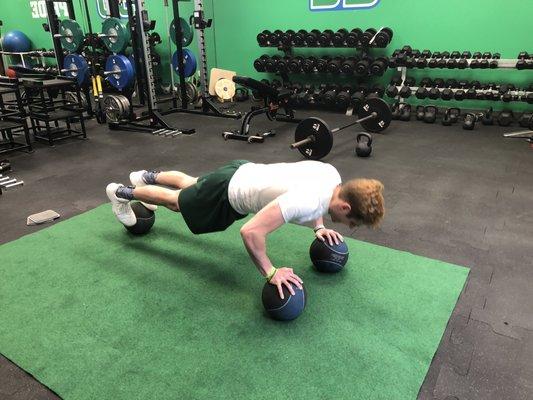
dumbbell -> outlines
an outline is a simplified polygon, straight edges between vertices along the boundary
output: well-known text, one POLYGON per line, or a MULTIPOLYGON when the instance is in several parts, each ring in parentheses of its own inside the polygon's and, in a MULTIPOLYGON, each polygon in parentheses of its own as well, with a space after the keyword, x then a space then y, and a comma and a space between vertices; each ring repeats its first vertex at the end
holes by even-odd
POLYGON ((349 74, 351 75, 355 73, 356 65, 360 58, 356 57, 348 57, 342 62, 341 67, 341 72, 344 74, 349 74))
POLYGON ((385 93, 385 89, 383 85, 379 84, 376 84, 371 87, 373 88, 368 89, 367 95, 367 99, 368 98, 376 97, 379 98, 383 97, 385 93))
POLYGON ((405 99, 409 98, 412 94, 412 90, 410 86, 411 85, 403 85, 399 92, 399 96, 404 99, 405 99))
POLYGON ((286 56, 282 58, 281 57, 278 59, 276 64, 277 68, 277 72, 283 73, 288 72, 289 68, 288 66, 291 60, 291 57, 286 56))
POLYGON ((330 73, 339 73, 341 69, 341 66, 344 60, 345 60, 344 57, 340 56, 336 56, 329 60, 329 61, 327 65, 327 71, 330 73))
POLYGON ((302 63, 302 69, 304 73, 310 73, 314 72, 318 59, 316 57, 312 56, 305 58, 302 63))
POLYGON ((490 61, 489 68, 491 69, 495 69, 499 67, 499 61, 497 61, 501 59, 501 54, 499 53, 493 53, 492 56, 492 60, 490 61))
POLYGON ((363 34, 362 30, 358 28, 353 28, 347 35, 345 40, 348 47, 355 48, 360 46, 361 38, 363 34))
POLYGON ((458 51, 454 51, 450 54, 450 58, 447 60, 447 64, 446 65, 448 69, 453 69, 457 68, 458 64, 458 62, 461 58, 461 53, 458 51))
POLYGON ((479 63, 479 68, 482 69, 488 69, 490 65, 489 62, 490 59, 492 59, 492 53, 490 52, 486 52, 482 54, 482 58, 480 62, 479 63))
POLYGON ((360 86, 356 89, 355 89, 351 96, 350 102, 354 109, 359 109, 360 105, 361 105, 365 98, 365 88, 364 86, 360 86))
POLYGON ((391 41, 393 37, 393 30, 387 27, 384 27, 379 30, 375 35, 370 42, 371 46, 373 43, 376 47, 380 48, 384 48, 388 46, 388 45, 391 41))
POLYGON ((450 56, 450 53, 447 51, 445 51, 441 53, 441 57, 437 62, 437 68, 443 69, 446 68, 448 60, 450 56))
POLYGON ((472 81, 468 90, 467 90, 465 95, 466 99, 475 100, 477 96, 477 90, 482 87, 479 81, 473 81, 473 83, 472 81))
POLYGON ((530 63, 526 60, 530 60, 531 56, 526 52, 520 52, 517 58, 518 58, 517 65, 516 63, 516 68, 520 70, 529 69, 530 67, 530 63))
POLYGON ((331 29, 326 29, 320 33, 318 40, 320 45, 320 47, 329 47, 331 46, 334 33, 331 29))
POLYGON ((349 86, 343 86, 338 93, 335 99, 335 104, 336 108, 341 110, 346 108, 349 107, 351 100, 351 95, 353 91, 353 88, 349 86))
POLYGON ((286 47, 290 47, 293 43, 293 38, 295 34, 294 30, 286 30, 281 36, 281 44, 286 47))
POLYGON ((292 92, 290 97, 289 100, 291 105, 296 105, 297 101, 297 96, 303 89, 303 87, 301 83, 294 83, 290 85, 288 85, 287 89, 288 89, 292 92))
POLYGON ((301 47, 305 46, 305 43, 307 32, 306 30, 300 30, 294 34, 293 37, 293 45, 296 47, 301 47))
POLYGON ((426 78, 421 79, 419 86, 415 94, 415 96, 419 99, 426 99, 428 96, 428 89, 432 87, 433 87, 434 83, 431 79, 426 77, 426 78))
POLYGON ((369 28, 360 36, 361 46, 365 47, 369 47, 371 39, 372 40, 373 39, 377 32, 376 29, 372 28, 369 28))
POLYGON ((344 47, 346 38, 348 36, 348 32, 346 28, 341 28, 334 33, 332 41, 333 41, 333 45, 336 47, 344 47))
POLYGON ((334 106, 336 102, 336 98, 339 91, 339 86, 335 84, 331 84, 328 88, 324 93, 322 100, 325 105, 328 106, 332 107, 334 106))
POLYGON ((265 68, 266 72, 271 72, 269 73, 277 72, 277 62, 280 58, 280 56, 274 56, 272 57, 268 57, 265 61, 265 68))
POLYGON ((270 57, 267 55, 262 55, 254 61, 254 68, 259 72, 265 72, 266 70, 266 62, 270 57))
POLYGON ((480 61, 482 57, 482 53, 480 52, 475 52, 472 56, 472 60, 470 63, 470 68, 472 69, 476 69, 480 68, 480 61))
POLYGON ((323 97, 325 93, 327 90, 327 85, 325 84, 321 84, 317 87, 316 87, 313 93, 313 99, 315 104, 323 104, 323 97))
POLYGON ((265 30, 263 31, 257 35, 257 41, 260 47, 267 47, 269 44, 269 38, 271 34, 271 31, 267 30, 265 30))
POLYGON ((297 56, 290 59, 288 66, 289 71, 293 73, 297 73, 302 72, 302 66, 303 60, 304 60, 302 56, 297 56))
POLYGON ((378 58, 374 60, 370 66, 370 71, 371 75, 378 76, 383 76, 388 67, 388 59, 385 57, 378 57, 378 58))
POLYGON ((305 41, 308 47, 318 47, 319 45, 319 40, 318 42, 321 33, 318 29, 314 29, 309 32, 308 31, 305 37, 305 41))
POLYGON ((275 30, 274 32, 270 33, 269 38, 269 43, 270 47, 277 47, 281 45, 281 40, 283 33, 283 31, 279 30, 275 30))
POLYGON ((312 100, 313 96, 314 89, 313 85, 309 84, 306 84, 303 88, 303 90, 299 92, 297 96, 296 97, 296 104, 299 106, 306 106, 310 104, 312 100))
POLYGON ((452 100, 454 96, 453 90, 451 89, 455 89, 457 86, 457 81, 454 79, 450 79, 446 81, 445 86, 441 93, 441 99, 447 101, 452 100))
POLYGON ((368 75, 370 66, 373 61, 373 59, 368 56, 363 56, 357 63, 355 69, 356 74, 361 75, 359 76, 364 76, 368 75))
POLYGON ((331 59, 329 56, 324 56, 320 58, 319 58, 316 63, 316 68, 318 72, 327 72, 328 68, 328 64, 331 59))

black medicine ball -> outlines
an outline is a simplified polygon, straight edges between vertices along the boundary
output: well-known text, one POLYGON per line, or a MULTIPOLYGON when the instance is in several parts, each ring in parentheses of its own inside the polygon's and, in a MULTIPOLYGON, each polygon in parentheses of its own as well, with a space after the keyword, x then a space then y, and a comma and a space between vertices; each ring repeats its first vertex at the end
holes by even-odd
POLYGON ((277 287, 267 282, 263 287, 262 296, 263 305, 267 313, 274 319, 284 321, 292 320, 298 317, 303 311, 305 307, 307 296, 304 285, 300 290, 296 285, 292 284, 295 295, 291 295, 288 289, 284 284, 282 287, 284 296, 284 300, 280 298, 277 287))
POLYGON ((141 235, 145 234, 149 232, 155 221, 155 213, 145 207, 142 203, 138 202, 132 202, 131 206, 135 214, 137 219, 137 223, 132 226, 126 226, 126 229, 130 232, 136 235, 141 235))
POLYGON ((339 272, 345 265, 349 256, 348 248, 345 242, 340 242, 337 246, 336 244, 330 245, 327 241, 323 241, 317 238, 313 242, 310 247, 310 257, 314 265, 318 271, 330 273, 339 272))

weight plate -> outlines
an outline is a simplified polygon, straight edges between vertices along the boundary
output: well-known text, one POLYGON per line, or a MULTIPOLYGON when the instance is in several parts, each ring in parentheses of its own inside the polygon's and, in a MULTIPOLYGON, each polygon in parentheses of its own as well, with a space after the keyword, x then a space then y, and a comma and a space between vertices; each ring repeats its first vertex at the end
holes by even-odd
POLYGON ((235 95, 236 87, 234 82, 228 79, 222 79, 218 80, 215 85, 215 92, 219 98, 223 101, 232 99, 235 95))
MULTIPOLYGON (((68 91, 66 92, 65 93, 65 99, 72 105, 78 105, 78 100, 76 92, 68 91)), ((81 107, 85 109, 89 108, 88 107, 87 99, 84 93, 80 92, 81 103, 81 107)))
MULTIPOLYGON (((182 46, 185 47, 191 44, 193 37, 193 31, 191 27, 186 20, 180 17, 179 19, 182 32, 182 46)), ((169 30, 169 34, 171 39, 174 44, 176 44, 175 20, 173 20, 170 26, 169 30)))
MULTIPOLYGON (((197 63, 196 58, 194 54, 191 50, 187 49, 183 49, 183 59, 184 73, 185 77, 189 77, 193 75, 196 71, 197 67, 197 63)), ((172 64, 175 71, 179 76, 178 63, 178 52, 176 51, 173 55, 172 60, 172 64)))
POLYGON ((367 120, 360 123, 363 128, 368 132, 377 133, 384 131, 389 126, 392 119, 392 114, 390 108, 386 102, 380 98, 368 98, 359 106, 358 118, 365 118, 375 112, 378 116, 376 118, 367 120))
POLYGON ((108 75, 106 78, 112 86, 119 90, 132 86, 134 82, 135 74, 133 66, 129 58, 123 55, 113 55, 108 57, 105 67, 106 72, 112 71, 116 73, 108 75))
POLYGON ((78 85, 81 86, 87 81, 89 77, 89 73, 88 64, 84 57, 80 55, 76 54, 70 54, 64 57, 63 69, 68 70, 64 74, 69 77, 77 78, 78 85))
POLYGON ((82 30, 80 26, 76 21, 68 19, 60 21, 59 33, 64 36, 60 38, 61 44, 64 49, 70 52, 74 52, 78 51, 83 43, 84 39, 84 35, 82 30))
POLYGON ((102 24, 102 33, 104 36, 102 38, 105 45, 111 52, 115 53, 119 53, 124 51, 130 42, 131 36, 129 28, 125 22, 117 18, 107 18, 102 24))
POLYGON ((104 110, 106 117, 107 121, 116 123, 120 121, 122 117, 123 111, 123 106, 117 96, 113 95, 108 95, 104 100, 104 110))
POLYGON ((302 146, 298 147, 298 149, 303 156, 309 159, 315 160, 319 160, 329 154, 333 145, 333 135, 329 127, 326 122, 319 118, 311 117, 312 118, 307 118, 301 121, 298 125, 295 132, 295 142, 298 142, 308 138, 310 136, 314 136, 315 140, 302 146))

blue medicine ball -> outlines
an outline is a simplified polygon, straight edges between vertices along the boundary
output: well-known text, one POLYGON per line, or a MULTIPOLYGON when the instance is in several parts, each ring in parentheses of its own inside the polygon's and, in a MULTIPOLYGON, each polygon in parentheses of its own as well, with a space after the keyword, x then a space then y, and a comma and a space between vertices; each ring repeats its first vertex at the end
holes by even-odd
POLYGON ((322 241, 317 238, 313 242, 310 247, 310 257, 314 265, 318 271, 329 273, 338 272, 344 268, 349 256, 348 248, 345 242, 340 242, 337 246, 336 244, 330 245, 326 239, 326 241, 322 241))
POLYGON ((31 42, 29 38, 22 32, 17 30, 13 30, 8 32, 3 36, 2 41, 2 46, 4 51, 13 52, 26 52, 31 50, 31 42))
POLYGON ((149 232, 154 224, 155 220, 155 213, 145 207, 142 203, 138 202, 132 202, 131 205, 132 209, 136 216, 137 221, 135 225, 131 226, 125 226, 126 229, 133 234, 138 235, 143 235, 149 232))
POLYGON ((292 320, 298 317, 303 311, 305 307, 307 295, 306 294, 305 288, 302 284, 303 289, 299 289, 296 285, 292 285, 295 295, 291 295, 289 291, 285 285, 281 286, 283 287, 284 299, 280 298, 277 287, 267 282, 263 287, 262 296, 263 305, 267 313, 274 319, 284 321, 292 320))

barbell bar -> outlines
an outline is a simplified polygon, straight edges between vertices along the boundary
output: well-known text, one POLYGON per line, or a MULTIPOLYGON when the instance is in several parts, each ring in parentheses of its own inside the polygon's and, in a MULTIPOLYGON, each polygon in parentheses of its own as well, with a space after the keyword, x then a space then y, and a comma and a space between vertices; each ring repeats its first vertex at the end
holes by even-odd
POLYGON ((367 98, 361 103, 358 113, 359 118, 355 121, 351 123, 341 127, 330 129, 327 123, 319 118, 313 117, 305 119, 298 124, 295 133, 295 142, 290 145, 290 149, 298 149, 303 156, 309 159, 315 160, 319 160, 329 154, 333 145, 333 134, 341 131, 359 123, 367 132, 378 133, 384 131, 389 126, 392 119, 392 114, 390 108, 386 102, 379 98, 367 98))

